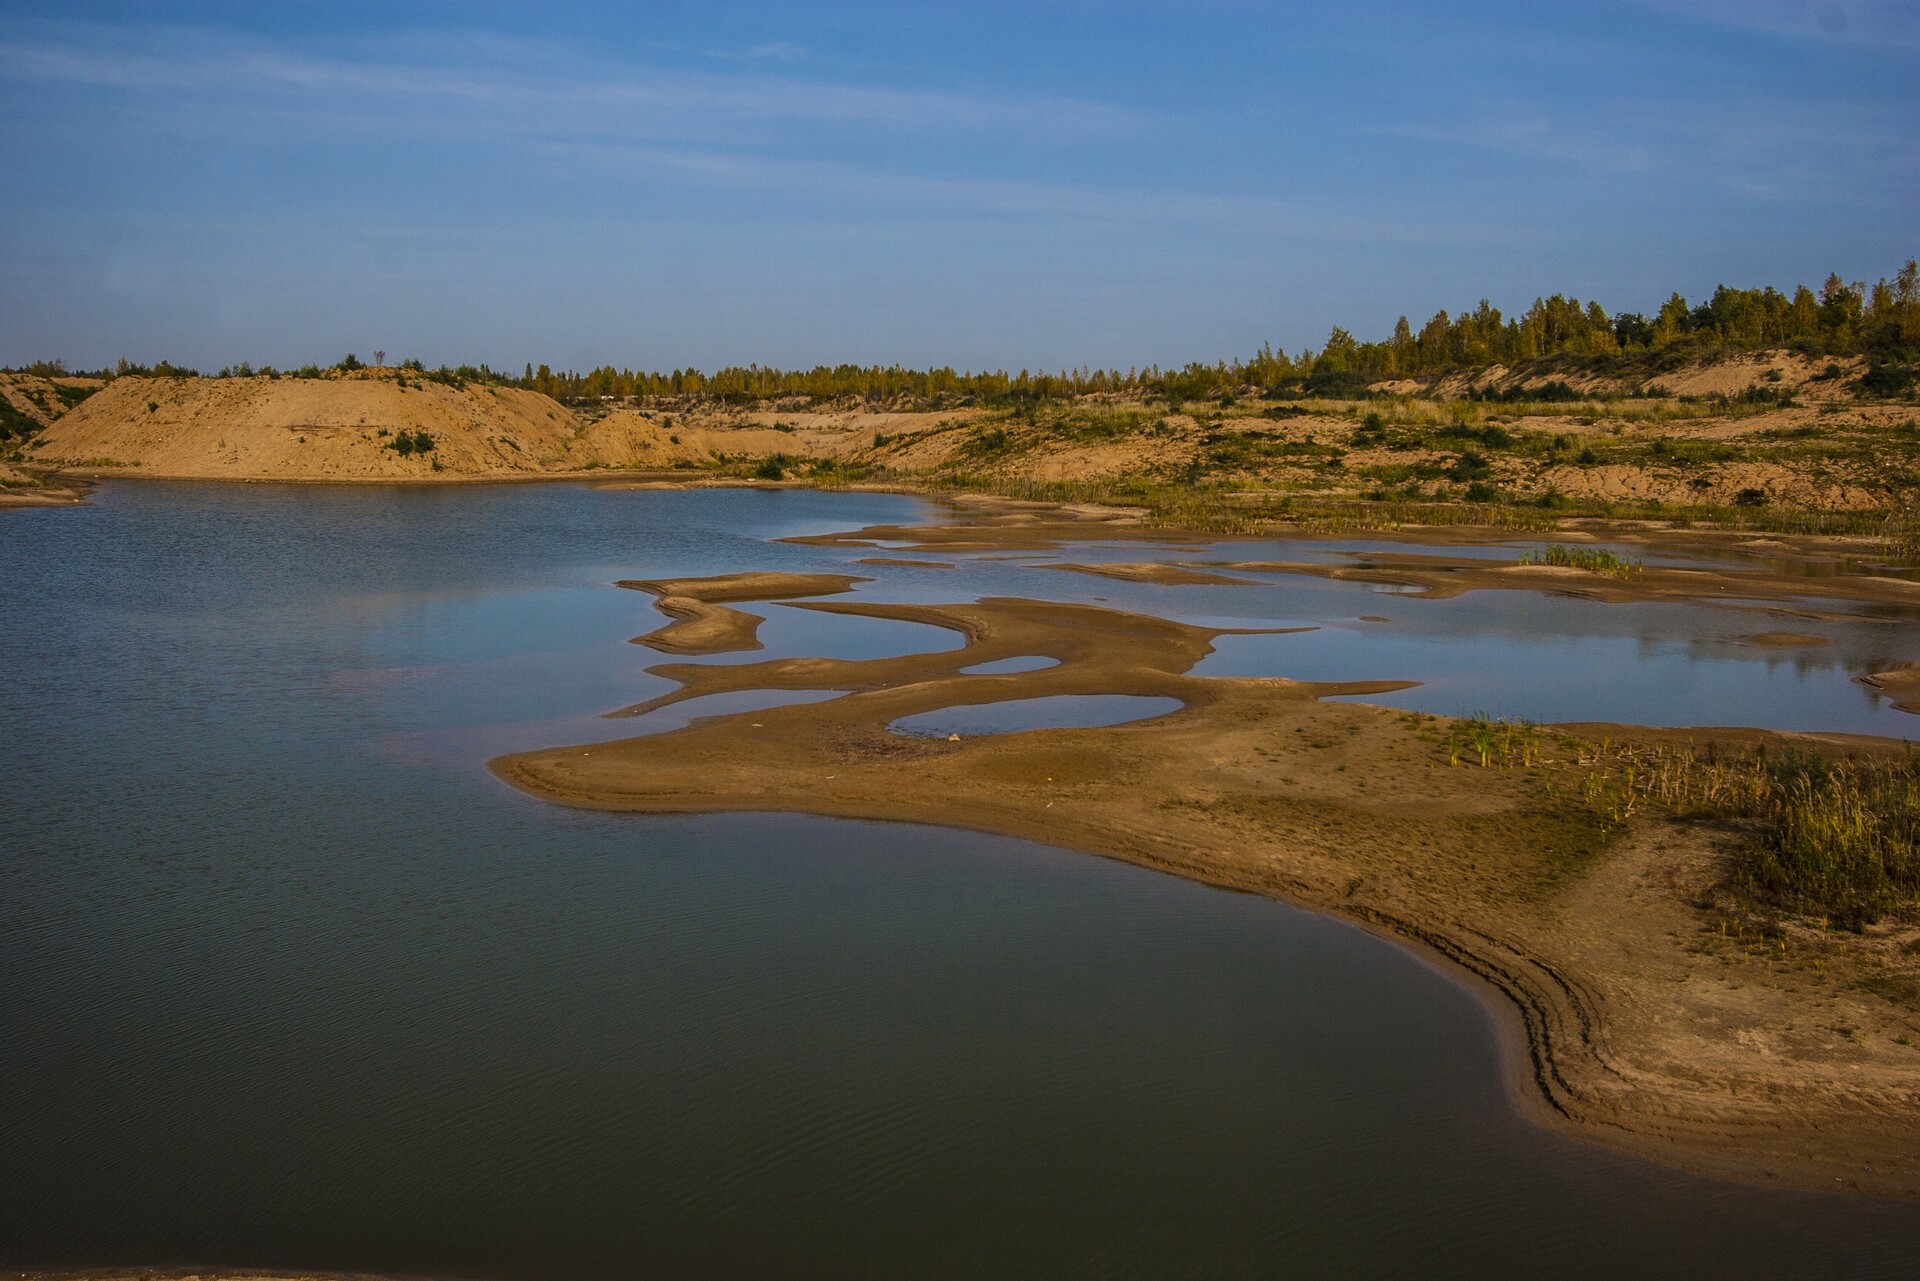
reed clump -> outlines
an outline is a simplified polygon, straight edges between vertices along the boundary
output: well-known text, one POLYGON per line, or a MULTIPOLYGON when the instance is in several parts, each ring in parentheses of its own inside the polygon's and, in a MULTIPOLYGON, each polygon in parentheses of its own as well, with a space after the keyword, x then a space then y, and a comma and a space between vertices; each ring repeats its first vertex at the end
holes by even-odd
POLYGON ((1729 880, 1733 888, 1769 908, 1819 919, 1833 927, 1856 931, 1890 913, 1920 910, 1920 759, 1909 753, 1896 758, 1830 759, 1809 754, 1768 755, 1764 750, 1727 757, 1669 744, 1623 748, 1605 742, 1580 749, 1582 799, 1611 827, 1650 807, 1723 819, 1745 827, 1745 837, 1732 856, 1729 880))
POLYGON ((1450 765, 1459 765, 1466 761, 1473 761, 1483 768, 1531 768, 1540 758, 1547 741, 1538 726, 1522 718, 1496 718, 1479 715, 1452 722, 1443 745, 1450 765))
POLYGON ((1555 544, 1542 549, 1523 552, 1518 561, 1522 565, 1543 565, 1577 569, 1608 577, 1625 580, 1639 576, 1643 571, 1643 562, 1625 558, 1605 549, 1567 546, 1555 544))
POLYGON ((1808 758, 1774 765, 1759 839, 1751 842, 1737 869, 1750 893, 1789 909, 1824 914, 1840 927, 1855 930, 1900 907, 1920 903, 1920 771, 1911 759, 1893 762, 1824 761, 1808 758))

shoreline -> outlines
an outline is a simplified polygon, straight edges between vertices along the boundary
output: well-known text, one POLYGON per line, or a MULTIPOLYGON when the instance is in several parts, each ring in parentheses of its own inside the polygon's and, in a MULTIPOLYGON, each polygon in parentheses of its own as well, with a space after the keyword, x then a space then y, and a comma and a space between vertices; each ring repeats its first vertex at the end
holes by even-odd
MULTIPOLYGON (((675 691, 608 715, 635 714, 702 695, 746 688, 850 690, 834 700, 712 718, 646 738, 508 755, 488 764, 505 783, 566 806, 645 813, 776 811, 930 824, 1013 836, 1279 899, 1390 938, 1465 983, 1494 1012, 1509 1070, 1506 1090, 1523 1116, 1580 1139, 1687 1170, 1751 1183, 1920 1201, 1920 1052, 1898 1045, 1912 1011, 1852 999, 1840 1032, 1803 1032, 1759 1058, 1740 1047, 1825 1000, 1826 975, 1775 970, 1734 950, 1714 957, 1760 998, 1727 1001, 1710 966, 1689 959, 1691 907, 1666 881, 1691 876, 1696 896, 1708 885, 1728 834, 1639 821, 1604 839, 1581 832, 1577 814, 1541 814, 1538 789, 1516 771, 1447 766, 1430 743, 1441 718, 1325 699, 1406 687, 1390 680, 1336 685, 1186 675, 1220 632, 1091 606, 991 597, 971 605, 922 606, 800 600, 790 607, 932 624, 962 633, 962 649, 876 660, 800 659, 712 666, 668 662, 648 670, 679 683, 675 691), (892 720, 938 708, 1078 692, 1174 696, 1183 708, 1153 719, 1101 729, 1042 730, 937 743, 888 733, 892 720), (1057 666, 1004 676, 960 676, 959 668, 1025 653, 1056 658, 1057 666), (1570 833, 1588 846, 1543 861, 1540 849, 1570 833)), ((1569 744, 1582 732, 1616 741, 1898 752, 1900 739, 1729 728, 1681 730, 1572 725, 1541 727, 1569 744)), ((1577 751, 1561 747, 1527 775, 1570 780, 1577 751)))
MULTIPOLYGON (((1756 1036, 1816 1001, 1810 978, 1725 952, 1712 958, 1778 998, 1751 1008, 1719 1002, 1661 935, 1696 930, 1683 900, 1703 892, 1724 832, 1661 832, 1642 822, 1599 853, 1575 851, 1568 867, 1544 866, 1529 845, 1559 830, 1534 812, 1539 798, 1507 771, 1443 767, 1427 737, 1440 718, 1326 698, 1406 687, 1396 680, 1332 685, 1188 676, 1220 632, 1097 607, 992 598, 972 605, 896 606, 793 600, 792 607, 929 623, 962 632, 962 649, 891 659, 654 666, 680 687, 625 714, 736 688, 848 689, 830 701, 713 718, 648 738, 511 755, 488 763, 502 781, 559 804, 633 812, 782 811, 932 824, 1011 835, 1285 901, 1387 937, 1468 986, 1492 1012, 1510 1068, 1505 1089, 1523 1116, 1588 1142, 1739 1182, 1920 1200, 1920 1049, 1893 1063, 1881 1035, 1912 1008, 1854 1000, 1842 1035, 1813 1030, 1767 1048, 1792 1069, 1769 1074, 1687 1051, 1714 1026, 1756 1036), (888 734, 889 722, 921 710, 1060 693, 1156 693, 1181 700, 1181 710, 1143 722, 1093 730, 1045 730, 941 744, 888 734), (1618 898, 1568 909, 1569 885, 1622 868, 1642 878, 1674 881, 1636 905, 1638 925, 1613 927, 1618 898), (959 667, 1034 653, 1057 657, 1059 667, 1001 676, 958 676, 959 667), (1654 1044, 1632 1041, 1638 1024, 1678 1009, 1696 1017, 1654 1044), (1334 755, 1322 760, 1273 735, 1284 730, 1327 740, 1334 755), (1560 911, 1591 934, 1567 958, 1560 911), (1361 795, 1347 761, 1395 796, 1361 795), (1663 982, 1685 982, 1687 1001, 1662 1003, 1663 982), (1853 1028, 1874 1028, 1874 1052, 1862 1057, 1853 1028), (1659 981, 1621 979, 1622 971, 1665 968, 1659 981), (1650 948, 1623 958, 1606 950, 1621 940, 1650 948), (1168 806, 1148 803, 1169 768, 1168 806), (1416 805, 1395 805, 1402 782, 1419 792, 1416 805), (1427 862, 1395 858, 1425 841, 1427 862), (1491 881, 1472 860, 1492 848, 1491 881)), ((1123 576, 1180 583, 1254 567, 1172 559, 1186 546, 1264 538, 1457 544, 1549 541, 1575 534, 1442 526, 1415 530, 1220 534, 1147 526, 1126 509, 1074 507, 893 486, 856 486, 854 492, 904 493, 946 506, 952 521, 787 539, 847 549, 900 540, 924 552, 1057 551, 1088 540, 1163 544, 1166 565, 1125 565, 1123 576)), ((1622 599, 1691 599, 1771 613, 1793 612, 1755 596, 1809 594, 1904 605, 1915 583, 1855 575, 1817 580, 1778 571, 1787 552, 1830 553, 1840 538, 1635 528, 1644 542, 1767 541, 1768 570, 1686 571, 1711 591, 1601 579, 1524 572, 1477 584, 1622 599)), ((776 576, 748 574, 630 585, 703 607, 715 630, 675 637, 672 611, 649 641, 666 653, 717 654, 748 648, 756 616, 718 606, 832 588, 823 575, 768 590, 776 576)), ((1807 745, 1871 752, 1897 750, 1898 740, 1737 729, 1659 730, 1630 726, 1545 727, 1646 742, 1807 745)), ((606 474, 296 482, 218 478, 217 483, 346 484, 605 482, 606 474)), ((1394 567, 1389 572, 1438 576, 1501 571, 1480 563, 1394 567)), ((741 481, 683 487, 818 489, 805 483, 741 481)), ((114 477, 198 484, 192 478, 114 477)))
MULTIPOLYGON (((1767 531, 1704 523, 1683 515, 1604 516, 1573 513, 1557 517, 1553 529, 1466 523, 1405 524, 1329 529, 1276 520, 1272 529, 1252 532, 1149 523, 1146 508, 1022 498, 983 490, 946 488, 907 477, 828 484, 802 479, 771 480, 682 469, 598 468, 556 472, 442 473, 413 476, 316 477, 152 474, 132 468, 35 467, 35 471, 84 497, 102 482, 339 487, 418 487, 574 483, 611 492, 683 492, 712 489, 888 494, 917 498, 944 507, 960 518, 959 523, 872 527, 913 542, 918 532, 1017 524, 1070 534, 1062 541, 1035 543, 1030 550, 1057 550, 1084 538, 1090 525, 1127 537, 1222 543, 1276 540, 1397 543, 1445 547, 1516 543, 1566 543, 1615 542, 1723 553, 1759 560, 1778 560, 1785 554, 1825 559, 1877 548, 1874 535, 1767 531)), ((867 530, 790 540, 805 543, 846 543, 867 530)))

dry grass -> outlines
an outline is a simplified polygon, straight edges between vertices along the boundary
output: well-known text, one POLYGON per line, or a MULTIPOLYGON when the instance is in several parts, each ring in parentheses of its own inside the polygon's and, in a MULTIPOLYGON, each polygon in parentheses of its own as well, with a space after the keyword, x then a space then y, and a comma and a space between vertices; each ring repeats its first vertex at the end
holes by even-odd
POLYGON ((1760 904, 1854 931, 1888 913, 1920 909, 1920 761, 1910 754, 1892 759, 1832 759, 1806 754, 1771 757, 1761 750, 1728 758, 1665 745, 1623 748, 1604 743, 1582 751, 1582 798, 1613 825, 1623 823, 1648 807, 1741 823, 1748 830, 1729 867, 1732 884, 1760 904))

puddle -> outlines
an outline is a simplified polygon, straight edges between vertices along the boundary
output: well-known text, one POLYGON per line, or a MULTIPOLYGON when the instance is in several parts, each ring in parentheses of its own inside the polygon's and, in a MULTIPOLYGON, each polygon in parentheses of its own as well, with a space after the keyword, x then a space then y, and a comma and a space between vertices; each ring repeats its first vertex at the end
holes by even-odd
POLYGON ((798 690, 752 689, 730 691, 693 698, 633 718, 620 718, 616 723, 626 728, 623 737, 663 733, 682 728, 699 718, 729 715, 740 712, 820 702, 843 696, 846 690, 798 690))
POLYGON ((1121 695, 1059 695, 978 705, 948 707, 903 718, 889 725, 891 731, 912 736, 945 738, 956 734, 964 737, 1055 728, 1097 728, 1143 720, 1173 712, 1183 705, 1174 698, 1121 695))
POLYGON ((1059 665, 1059 660, 1043 656, 1019 656, 977 664, 959 670, 964 675, 987 675, 1014 674, 1045 669, 1059 665))
POLYGON ((778 603, 751 602, 732 605, 765 618, 757 634, 763 649, 702 656, 700 662, 731 665, 761 662, 779 658, 830 657, 857 661, 956 650, 965 646, 966 638, 956 630, 917 622, 780 607, 778 603))

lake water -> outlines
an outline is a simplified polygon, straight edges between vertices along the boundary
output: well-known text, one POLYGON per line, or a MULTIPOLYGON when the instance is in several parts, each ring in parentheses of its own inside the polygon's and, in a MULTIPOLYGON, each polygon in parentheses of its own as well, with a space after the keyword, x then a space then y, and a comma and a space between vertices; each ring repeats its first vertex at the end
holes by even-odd
MULTIPOLYGON (((0 663, 8 674, 0 784, 0 1267, 233 1265, 499 1277, 1909 1277, 1920 1252, 1920 1207, 1721 1184, 1605 1152, 1531 1127, 1508 1104, 1489 1015, 1464 988, 1385 941, 1286 906, 1019 841, 908 826, 760 815, 647 818, 561 810, 502 787, 482 767, 498 751, 668 728, 597 716, 669 689, 630 637, 659 625, 646 596, 610 586, 614 578, 844 568, 859 554, 767 540, 924 514, 904 497, 734 491, 610 493, 569 485, 419 489, 111 484, 86 508, 0 515, 0 663)), ((1219 664, 1424 662, 1472 643, 1552 646, 1548 625, 1504 596, 1411 603, 1308 580, 1266 588, 1153 588, 964 558, 957 572, 852 566, 878 601, 1047 593, 1209 617, 1334 624, 1215 656, 1219 664), (1340 660, 1337 639, 1378 625, 1402 641, 1340 660)), ((1803 668, 1700 636, 1766 626, 1697 610, 1678 649, 1637 632, 1682 616, 1568 610, 1623 684, 1654 668, 1701 673, 1670 699, 1704 724, 1801 686, 1823 692, 1837 729, 1884 715, 1846 676, 1878 644, 1835 624, 1833 653, 1803 668)), ((765 607, 767 652, 867 655, 953 646, 952 633, 765 607)))
POLYGON ((946 738, 953 734, 964 737, 1051 728, 1112 726, 1157 717, 1179 710, 1182 704, 1174 698, 1112 694, 1104 695, 1059 695, 952 706, 900 718, 888 726, 892 731, 912 736, 946 738))

